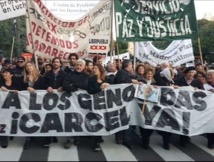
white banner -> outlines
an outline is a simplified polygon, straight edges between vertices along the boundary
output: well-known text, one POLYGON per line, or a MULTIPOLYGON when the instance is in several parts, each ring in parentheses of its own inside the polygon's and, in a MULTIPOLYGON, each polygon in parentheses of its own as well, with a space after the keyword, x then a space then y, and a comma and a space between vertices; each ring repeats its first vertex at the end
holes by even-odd
MULTIPOLYGON (((78 19, 88 12, 99 3, 100 0, 92 0, 88 1, 84 0, 79 1, 69 0, 64 1, 62 0, 42 0, 42 1, 47 8, 57 17, 61 18, 65 20, 73 20, 78 19)), ((26 1, 24 0, 0 0, 0 21, 16 17, 25 15, 26 13, 26 4, 25 6, 26 1)))
POLYGON ((148 62, 152 65, 156 67, 158 63, 159 64, 167 61, 173 65, 173 67, 186 63, 190 61, 194 61, 194 56, 191 39, 187 39, 185 40, 180 40, 174 41, 164 50, 157 49, 157 48, 153 46, 152 42, 135 42, 135 46, 136 58, 144 62, 148 62))
POLYGON ((24 15, 26 12, 26 7, 25 0, 0 0, 0 21, 16 17, 24 15))
POLYGON ((4 92, 0 91, 0 135, 9 136, 73 136, 96 135, 109 135, 122 130, 127 129, 129 125, 138 125, 150 129, 160 130, 183 135, 191 136, 206 133, 214 133, 214 107, 212 103, 214 96, 212 92, 200 90, 195 90, 191 87, 182 87, 178 89, 174 89, 170 87, 159 87, 159 91, 160 91, 157 103, 146 101, 144 113, 141 112, 142 106, 142 100, 134 98, 134 96, 136 87, 131 84, 121 84, 117 85, 111 85, 105 90, 99 93, 90 96, 86 91, 80 90, 74 93, 58 92, 48 93, 45 91, 36 91, 36 93, 30 93, 27 91, 21 91, 17 93, 13 92, 4 92))
POLYGON ((26 2, 28 12, 26 13, 27 19, 26 18, 27 34, 27 50, 40 56, 47 58, 59 57, 63 60, 67 60, 68 55, 73 52, 77 53, 80 58, 84 58, 91 54, 87 52, 87 45, 89 41, 89 35, 92 34, 95 36, 106 36, 110 38, 111 28, 111 13, 112 1, 101 1, 92 9, 86 14, 82 17, 77 20, 73 21, 67 21, 58 18, 53 15, 42 2, 41 0, 37 0, 35 1, 28 1, 26 2))

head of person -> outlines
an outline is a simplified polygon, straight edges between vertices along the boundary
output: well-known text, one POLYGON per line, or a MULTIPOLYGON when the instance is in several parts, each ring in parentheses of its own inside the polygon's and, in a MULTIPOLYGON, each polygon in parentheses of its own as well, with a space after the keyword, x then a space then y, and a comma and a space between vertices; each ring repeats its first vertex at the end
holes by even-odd
POLYGON ((63 64, 61 60, 61 58, 57 57, 53 58, 52 61, 53 69, 60 69, 63 64))
POLYGON ((39 72, 34 63, 30 61, 27 61, 24 67, 24 82, 27 82, 30 75, 34 80, 37 80, 39 76, 39 72))
POLYGON ((41 66, 43 65, 44 61, 43 57, 39 56, 37 58, 38 65, 41 66))
POLYGON ((104 67, 100 64, 95 64, 93 69, 94 73, 94 75, 95 75, 99 77, 103 80, 104 80, 106 76, 106 72, 104 67))
POLYGON ((11 60, 8 58, 7 57, 4 61, 4 68, 6 69, 10 68, 12 64, 11 65, 11 60))
POLYGON ((207 81, 210 83, 214 84, 214 70, 208 70, 207 75, 207 81))
POLYGON ((195 69, 196 67, 196 71, 204 71, 204 68, 202 64, 201 63, 197 63, 199 64, 196 64, 195 69))
POLYGON ((186 79, 190 80, 193 79, 195 74, 196 74, 196 70, 194 66, 190 66, 184 69, 183 74, 184 74, 186 79))
POLYGON ((95 57, 94 55, 93 62, 95 64, 102 64, 102 60, 101 56, 97 55, 95 57))
POLYGON ((113 73, 117 71, 116 66, 114 63, 109 63, 108 66, 108 70, 109 72, 113 72, 113 73))
POLYGON ((129 60, 124 60, 122 63, 122 69, 124 69, 130 72, 132 72, 133 68, 132 66, 132 62, 129 60))
POLYGON ((76 61, 79 59, 78 55, 75 53, 70 53, 68 58, 71 66, 75 66, 76 61))
POLYGON ((2 70, 1 74, 2 72, 2 76, 5 81, 12 80, 13 74, 14 74, 12 69, 6 69, 2 70))
POLYGON ((202 83, 206 82, 206 74, 200 71, 199 70, 196 74, 196 79, 202 83))
POLYGON ((154 75, 154 69, 150 67, 151 68, 146 68, 144 74, 145 79, 148 80, 152 80, 154 75))
POLYGON ((139 63, 139 65, 138 63, 135 70, 136 74, 140 75, 144 75, 145 69, 145 65, 143 63, 139 63))
POLYGON ((162 70, 166 68, 169 68, 170 66, 168 62, 164 62, 160 64, 161 71, 162 70))
POLYGON ((93 71, 93 62, 90 60, 85 60, 86 65, 85 68, 86 70, 93 71))
POLYGON ((45 64, 45 70, 46 74, 47 72, 52 70, 53 69, 53 65, 49 63, 47 64, 45 64))
POLYGON ((78 59, 75 64, 75 70, 78 72, 83 72, 85 68, 85 64, 86 64, 84 60, 82 59, 78 59))
POLYGON ((17 66, 20 67, 24 67, 26 62, 26 61, 25 57, 22 57, 22 56, 18 58, 17 61, 17 66))

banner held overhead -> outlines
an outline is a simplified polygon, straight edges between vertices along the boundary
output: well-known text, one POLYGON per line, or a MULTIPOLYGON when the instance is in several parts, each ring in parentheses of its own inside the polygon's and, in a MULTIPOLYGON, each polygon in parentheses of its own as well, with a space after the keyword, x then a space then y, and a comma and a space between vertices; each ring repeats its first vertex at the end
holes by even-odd
POLYGON ((140 41, 163 40, 178 40, 196 37, 197 35, 197 26, 195 10, 194 5, 194 0, 155 0, 157 1, 151 0, 134 0, 136 1, 128 0, 114 0, 115 12, 116 39, 118 41, 140 41))

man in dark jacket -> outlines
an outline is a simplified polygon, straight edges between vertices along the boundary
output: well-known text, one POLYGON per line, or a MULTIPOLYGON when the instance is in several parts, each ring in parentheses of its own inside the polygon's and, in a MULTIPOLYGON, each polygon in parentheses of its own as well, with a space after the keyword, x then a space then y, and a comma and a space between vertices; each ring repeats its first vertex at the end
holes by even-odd
POLYGON ((18 86, 18 90, 23 90, 25 88, 25 84, 22 83, 24 83, 23 80, 23 75, 24 67, 26 63, 26 59, 23 57, 19 57, 17 61, 17 65, 16 66, 13 70, 14 75, 13 76, 14 80, 18 86))
MULTIPOLYGON (((139 82, 133 78, 132 74, 130 73, 133 69, 132 68, 132 62, 129 60, 124 60, 122 63, 122 69, 117 72, 115 79, 115 84, 127 83, 131 83, 138 84, 139 82)), ((130 127, 129 129, 122 131, 120 131, 115 134, 116 140, 117 143, 119 144, 123 143, 126 147, 131 148, 133 148, 133 145, 131 141, 131 137, 132 131, 130 127)))
MULTIPOLYGON (((85 73, 84 74, 85 64, 86 64, 84 60, 80 59, 78 59, 75 64, 74 71, 69 73, 68 73, 63 82, 63 90, 67 92, 74 92, 78 90, 79 89, 87 90, 88 85, 89 75, 85 73)), ((72 147, 71 146, 73 142, 76 146, 77 145, 79 144, 79 138, 77 137, 74 138, 74 141, 72 137, 69 137, 64 144, 64 148, 68 149, 68 148, 72 147)))
MULTIPOLYGON (((53 69, 45 74, 44 79, 44 89, 48 90, 47 91, 47 92, 52 93, 54 89, 57 89, 58 92, 62 92, 62 87, 65 76, 66 73, 61 69, 62 63, 61 59, 57 57, 52 60, 53 68, 53 69)), ((45 142, 43 146, 45 147, 49 147, 52 141, 54 142, 56 141, 57 143, 57 138, 55 137, 45 137, 45 142)))
POLYGON ((75 67, 74 69, 75 65, 75 64, 78 59, 78 55, 75 53, 70 53, 69 58, 68 56, 69 61, 69 65, 64 68, 64 70, 66 73, 70 73, 70 72, 74 71, 75 67))
POLYGON ((66 74, 61 68, 62 64, 61 59, 56 57, 52 60, 53 68, 53 69, 45 74, 44 79, 44 88, 47 89, 48 92, 53 92, 53 89, 57 89, 58 92, 61 92, 62 90, 62 85, 66 74))

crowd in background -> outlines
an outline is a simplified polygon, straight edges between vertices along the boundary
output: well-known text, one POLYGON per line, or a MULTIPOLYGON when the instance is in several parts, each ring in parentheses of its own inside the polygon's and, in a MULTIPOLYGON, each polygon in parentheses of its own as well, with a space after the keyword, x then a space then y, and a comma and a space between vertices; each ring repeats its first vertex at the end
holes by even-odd
MULTIPOLYGON (((5 59, 1 58, 0 67, 1 72, 0 79, 0 87, 2 91, 13 91, 16 93, 19 91, 26 90, 30 92, 35 92, 35 90, 46 90, 51 93, 55 89, 59 92, 65 91, 70 92, 74 92, 80 89, 87 90, 91 95, 101 91, 111 84, 131 83, 136 84, 145 84, 157 86, 172 86, 175 88, 183 86, 189 86, 208 91, 214 92, 214 70, 205 67, 199 63, 193 66, 185 67, 185 65, 174 67, 167 62, 162 63, 156 67, 152 67, 148 62, 137 62, 135 70, 132 61, 128 60, 122 60, 116 59, 109 63, 104 67, 101 63, 101 57, 96 56, 91 60, 87 60, 79 59, 75 53, 71 53, 68 58, 68 62, 63 63, 60 58, 55 58, 50 61, 41 57, 37 57, 38 69, 33 61, 27 61, 23 56, 15 60, 5 59)), ((133 148, 132 137, 133 132, 136 128, 130 126, 130 128, 116 133, 115 136, 115 140, 117 144, 122 144, 129 148, 133 148)), ((149 148, 149 139, 153 132, 151 129, 139 128, 142 139, 142 146, 145 150, 149 148)), ((163 140, 163 148, 170 151, 170 141, 172 133, 161 131, 157 131, 161 136, 163 140)), ((81 141, 81 137, 67 137, 64 146, 66 149, 70 148, 73 144, 78 145, 81 141)), ((104 142, 101 136, 93 136, 94 147, 93 151, 101 151, 100 143, 104 142)), ((207 134, 208 142, 207 147, 214 150, 214 134, 212 133, 207 134)), ((57 142, 57 137, 44 137, 44 147, 49 147, 52 142, 57 142)), ((9 139, 13 139, 6 136, 0 136, 0 141, 3 148, 8 147, 9 139)), ((180 145, 184 147, 188 144, 190 138, 186 136, 180 136, 180 145)), ((24 148, 28 149, 32 141, 30 137, 26 137, 24 148)))

